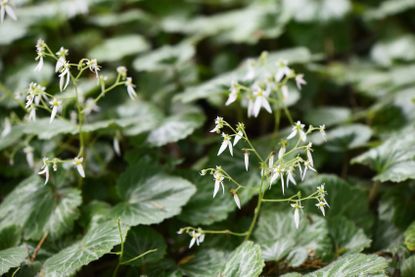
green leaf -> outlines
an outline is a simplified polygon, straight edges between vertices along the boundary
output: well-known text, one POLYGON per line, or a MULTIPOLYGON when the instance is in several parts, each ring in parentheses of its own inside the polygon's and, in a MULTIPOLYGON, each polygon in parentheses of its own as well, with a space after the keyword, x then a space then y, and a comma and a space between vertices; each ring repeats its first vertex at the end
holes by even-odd
POLYGON ((0 45, 6 45, 6 46, 10 44, 14 41, 21 38, 26 35, 27 31, 27 26, 21 22, 16 22, 12 20, 9 18, 10 19, 6 19, 2 24, 1 22, 0 31, 0 45))
POLYGON ((28 252, 25 246, 17 246, 19 247, 14 247, 3 250, 0 251, 0 273, 1 275, 6 273, 12 268, 17 267, 23 262, 24 262, 28 254, 28 252))
POLYGON ((189 42, 184 42, 177 45, 169 46, 171 45, 164 46, 151 52, 139 57, 134 60, 133 64, 134 68, 138 71, 158 71, 171 69, 174 70, 179 67, 183 64, 188 62, 193 57, 195 53, 195 49, 193 45, 189 42))
POLYGON ((78 208, 81 203, 81 194, 79 190, 74 188, 60 187, 54 187, 50 185, 44 185, 42 180, 36 176, 32 176, 19 184, 4 200, 0 207, 0 229, 13 225, 24 227, 24 237, 32 239, 40 239, 44 233, 48 233, 51 238, 55 239, 64 233, 70 231, 73 223, 78 215, 78 208))
POLYGON ((180 140, 185 138, 191 134, 204 123, 205 119, 204 115, 201 113, 187 113, 183 114, 173 115, 166 118, 157 128, 150 132, 147 141, 151 144, 155 146, 162 146, 166 144, 180 140))
POLYGON ((415 142, 415 129, 412 127, 408 127, 391 136, 383 142, 380 146, 373 148, 352 160, 353 163, 358 163, 366 165, 377 171, 377 174, 374 179, 383 182, 391 181, 394 182, 402 182, 409 179, 415 179, 415 172, 413 168, 415 165, 415 150, 413 146, 415 142))
POLYGON ((386 41, 382 41, 374 45, 371 51, 370 55, 373 60, 377 63, 383 66, 390 66, 396 61, 413 61, 415 58, 415 36, 411 35, 405 35, 392 39, 386 41))
POLYGON ((20 227, 15 225, 11 225, 9 226, 4 228, 0 230, 0 250, 16 246, 18 245, 21 239, 21 231, 22 231, 20 227))
POLYGON ((149 15, 142 11, 137 9, 132 9, 124 12, 115 14, 113 13, 104 14, 100 14, 95 16, 91 16, 89 20, 94 24, 100 27, 105 27, 103 28, 110 27, 130 23, 137 21, 148 21, 151 19, 149 15))
POLYGON ((415 222, 413 222, 407 229, 404 234, 404 242, 407 248, 411 251, 415 251, 415 222))
POLYGON ((351 9, 351 4, 349 0, 284 0, 283 5, 284 9, 293 16, 294 20, 300 22, 308 22, 319 21, 324 22, 341 18, 345 16, 351 9))
POLYGON ((347 149, 352 149, 364 146, 368 142, 372 135, 372 130, 368 126, 361 124, 350 124, 352 125, 340 126, 332 129, 327 132, 327 141, 325 144, 324 140, 320 134, 316 134, 313 138, 313 142, 317 145, 324 144, 324 147, 331 151, 342 152, 347 149))
POLYGON ((125 35, 121 36, 115 37, 105 40, 104 42, 93 49, 88 53, 88 56, 96 59, 100 62, 113 62, 121 59, 124 57, 141 52, 145 51, 149 49, 149 45, 143 37, 139 35, 125 35))
POLYGON ((162 222, 165 219, 178 215, 181 211, 182 206, 184 206, 195 192, 195 187, 188 181, 182 178, 167 175, 162 173, 161 169, 151 165, 144 161, 140 161, 127 169, 119 178, 117 184, 117 190, 119 195, 123 201, 113 208, 113 214, 120 217, 124 223, 134 226, 140 224, 148 225, 162 222))
POLYGON ((310 111, 306 113, 305 118, 307 122, 313 125, 319 126, 325 124, 323 125, 330 126, 340 124, 346 122, 350 118, 351 114, 351 110, 347 108, 341 107, 319 107, 310 111))
POLYGON ((121 262, 125 262, 134 258, 149 250, 157 249, 157 251, 148 254, 141 258, 127 264, 130 265, 140 266, 147 263, 157 262, 162 259, 166 253, 167 246, 162 236, 152 228, 144 226, 138 226, 130 229, 127 235, 124 247, 124 253, 123 258, 121 262))
POLYGON ((48 140, 58 135, 63 134, 68 134, 72 133, 73 134, 77 132, 77 126, 71 122, 65 119, 56 119, 51 123, 49 123, 49 118, 43 118, 37 120, 33 122, 27 122, 22 124, 22 128, 24 132, 29 135, 37 135, 41 139, 48 140))
POLYGON ((387 1, 382 1, 378 7, 373 9, 370 9, 363 15, 369 19, 372 19, 379 20, 389 16, 392 16, 399 13, 403 12, 412 8, 415 8, 415 2, 411 0, 385 0, 387 1))
POLYGON ((251 241, 246 241, 233 251, 227 259, 225 265, 220 274, 220 276, 250 276, 255 277, 260 275, 264 266, 265 266, 264 261, 262 258, 261 248, 257 245, 251 241))
POLYGON ((411 277, 415 276, 415 255, 413 255, 404 260, 401 266, 401 276, 404 277, 411 277))
MULTIPOLYGON (((40 274, 46 276, 70 276, 74 274, 83 266, 88 264, 93 261, 97 260, 105 254, 109 253, 114 246, 120 244, 120 237, 116 220, 111 220, 106 222, 102 222, 92 225, 82 239, 47 259, 44 263, 43 268, 40 274)), ((126 230, 123 230, 124 235, 126 230)))
POLYGON ((370 247, 371 243, 371 239, 367 237, 362 229, 357 227, 353 222, 342 216, 336 216, 328 219, 328 223, 329 233, 334 242, 337 255, 347 253, 355 253, 363 251, 363 249, 370 247))
MULTIPOLYGON (((334 175, 329 175, 321 174, 305 181, 301 186, 307 194, 314 192, 317 186, 324 184, 328 193, 326 199, 330 206, 326 211, 326 217, 343 216, 355 223, 357 227, 363 228, 366 233, 369 233, 372 227, 373 221, 373 214, 369 209, 368 192, 355 185, 349 183, 334 175), (360 214, 357 218, 356 214, 360 214)), ((307 209, 320 214, 320 213, 312 201, 307 203, 304 203, 307 209)))
POLYGON ((326 223, 324 219, 318 216, 313 215, 309 217, 302 216, 300 227, 297 230, 294 225, 292 210, 279 210, 269 208, 262 211, 258 223, 257 228, 254 233, 255 240, 261 247, 265 261, 284 261, 293 267, 297 267, 301 265, 309 258, 309 254, 313 253, 314 257, 321 257, 326 255, 331 249, 330 240, 328 236, 328 231, 326 223))
POLYGON ((370 276, 374 275, 379 276, 387 276, 385 270, 389 263, 383 258, 375 255, 355 254, 351 254, 342 257, 331 263, 327 266, 319 270, 312 273, 306 274, 305 277, 314 277, 337 276, 370 276))
POLYGON ((1 137, 0 142, 0 150, 2 150, 12 145, 13 145, 19 141, 23 134, 23 129, 22 127, 18 125, 14 125, 11 130, 9 134, 3 137, 1 137))
POLYGON ((225 264, 226 260, 229 255, 225 252, 217 249, 210 248, 208 249, 202 249, 196 252, 196 254, 186 257, 182 260, 185 262, 180 263, 179 271, 186 276, 200 277, 219 276, 220 270, 225 264))

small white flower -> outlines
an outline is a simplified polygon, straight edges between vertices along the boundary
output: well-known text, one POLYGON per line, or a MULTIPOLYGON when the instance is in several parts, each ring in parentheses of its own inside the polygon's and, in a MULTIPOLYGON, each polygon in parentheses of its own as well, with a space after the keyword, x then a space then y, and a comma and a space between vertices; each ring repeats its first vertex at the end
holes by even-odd
POLYGON ((311 167, 314 167, 314 164, 312 154, 311 155, 312 149, 312 144, 311 142, 307 145, 306 150, 306 152, 307 158, 311 167))
POLYGON ((302 181, 304 180, 308 170, 309 169, 315 172, 316 172, 316 171, 310 163, 311 162, 307 160, 307 161, 304 162, 304 169, 302 173, 301 179, 302 181))
POLYGON ((280 60, 282 61, 277 62, 278 69, 275 75, 275 81, 278 82, 282 81, 283 77, 286 76, 290 75, 292 71, 291 70, 288 66, 287 63, 288 62, 284 60, 280 60))
POLYGON ((304 76, 303 74, 299 74, 297 75, 296 75, 295 79, 296 85, 299 90, 301 90, 302 86, 303 85, 307 84, 305 80, 304 81, 304 76))
POLYGON ((35 60, 38 60, 38 63, 36 67, 35 66, 35 71, 39 72, 40 71, 42 70, 44 64, 44 60, 43 59, 45 54, 44 52, 46 44, 45 43, 42 39, 38 39, 37 43, 36 44, 36 48, 37 56, 35 60))
POLYGON ((61 92, 66 89, 69 84, 70 78, 70 66, 69 62, 66 61, 65 60, 60 68, 60 72, 59 77, 60 78, 59 83, 60 90, 61 92))
POLYGON ((17 18, 10 4, 9 5, 9 0, 1 0, 0 5, 0 22, 3 23, 4 19, 6 14, 11 18, 14 20, 17 20, 17 18))
POLYGON ((289 96, 289 91, 287 86, 285 84, 283 87, 282 85, 281 91, 283 98, 283 100, 287 100, 289 96))
POLYGON ((268 161, 268 167, 271 168, 273 167, 274 163, 274 154, 272 153, 269 158, 268 161))
POLYGON ((238 131, 235 135, 233 145, 234 146, 238 143, 243 136, 243 135, 242 131, 238 131))
POLYGON ((28 116, 28 120, 31 121, 36 121, 36 108, 33 106, 31 106, 30 111, 28 116))
POLYGON ((122 81, 123 80, 127 78, 127 68, 123 66, 118 66, 116 70, 117 70, 117 72, 121 77, 122 81))
POLYGON ((55 118, 57 114, 60 110, 62 106, 62 101, 59 100, 55 98, 53 100, 49 102, 51 106, 52 110, 50 119, 49 123, 52 123, 55 118))
POLYGON ((272 113, 272 110, 267 98, 270 94, 271 90, 268 86, 266 90, 264 90, 257 85, 254 85, 253 90, 255 99, 253 109, 253 113, 254 117, 257 117, 262 107, 269 113, 272 113))
POLYGON ((224 177, 219 168, 216 169, 213 175, 215 183, 214 182, 214 187, 213 198, 215 197, 221 186, 224 194, 224 185, 223 183, 224 177))
POLYGON ((278 155, 278 159, 280 160, 284 155, 286 151, 286 148, 284 143, 279 150, 278 155))
POLYGON ((249 117, 254 116, 255 113, 254 112, 255 103, 253 98, 251 98, 248 100, 247 115, 249 117))
POLYGON ((287 170, 287 173, 286 184, 288 188, 290 182, 295 185, 296 185, 296 182, 294 177, 293 176, 293 172, 292 174, 293 169, 291 168, 287 170))
POLYGON ((296 229, 300 228, 299 227, 300 221, 300 211, 303 207, 303 205, 302 207, 298 201, 293 204, 291 204, 291 207, 295 209, 294 210, 293 218, 296 229))
POLYGON ((64 65, 66 61, 66 57, 68 53, 68 50, 62 47, 61 47, 58 52, 56 52, 57 57, 58 55, 58 59, 55 66, 55 72, 57 72, 61 71, 62 66, 64 65))
POLYGON ((279 179, 280 179, 281 183, 282 193, 285 194, 284 182, 283 171, 279 165, 272 170, 270 181, 270 187, 271 187, 273 183, 279 179))
POLYGON ((99 72, 101 67, 97 64, 97 60, 95 59, 90 59, 92 60, 88 60, 87 65, 89 69, 91 72, 95 73, 97 79, 99 82, 99 72))
POLYGON ((250 152, 246 151, 244 153, 244 162, 246 171, 248 171, 249 165, 249 153, 250 152))
POLYGON ((135 85, 132 83, 132 79, 131 77, 127 77, 125 85, 127 88, 127 92, 129 96, 132 100, 134 100, 138 97, 137 96, 135 89, 135 85))
POLYGON ((327 142, 327 136, 325 130, 325 126, 324 124, 319 126, 319 131, 321 135, 325 142, 326 140, 327 142))
POLYGON ((190 235, 192 238, 190 242, 189 247, 190 249, 195 243, 199 246, 204 240, 205 236, 200 230, 197 231, 193 230, 190 234, 190 235))
POLYGON ((233 193, 233 197, 236 204, 239 209, 241 209, 241 205, 239 197, 237 193, 235 193, 237 192, 233 193))
POLYGON ((211 130, 209 131, 213 133, 213 132, 220 133, 220 131, 223 127, 224 126, 224 122, 222 117, 217 116, 215 120, 215 127, 211 130))
POLYGON ((324 217, 325 215, 325 210, 326 202, 320 201, 316 204, 315 205, 316 207, 320 209, 320 210, 324 217))
POLYGON ((43 175, 44 173, 45 177, 45 184, 44 182, 45 186, 48 182, 49 180, 49 171, 48 158, 45 157, 42 159, 43 165, 41 168, 41 169, 38 173, 39 175, 43 175))
POLYGON ((295 125, 292 128, 292 130, 290 134, 287 138, 289 140, 293 138, 298 134, 300 138, 301 141, 305 142, 307 138, 306 135, 306 134, 304 131, 304 126, 306 126, 299 121, 297 121, 295 125))
POLYGON ((27 146, 23 149, 23 153, 24 152, 26 156, 26 160, 29 166, 29 167, 33 168, 34 166, 34 161, 33 148, 31 146, 27 146))
POLYGON ((85 106, 84 113, 87 115, 91 114, 93 112, 99 112, 100 110, 99 106, 96 103, 94 99, 90 98, 88 98, 85 103, 85 106))
POLYGON ((73 164, 76 168, 79 174, 82 178, 85 178, 85 174, 84 169, 82 164, 83 162, 83 157, 77 157, 73 159, 73 164))
POLYGON ((3 126, 3 131, 2 129, 1 137, 3 138, 10 134, 12 127, 11 123, 9 119, 10 118, 5 118, 3 126))
POLYGON ((228 98, 225 104, 227 106, 231 104, 236 101, 239 93, 239 85, 234 79, 231 84, 229 97, 228 98))
POLYGON ((233 156, 233 148, 230 136, 224 133, 222 133, 223 141, 217 154, 218 156, 223 153, 226 149, 227 148, 229 148, 229 153, 230 151, 231 156, 233 156))
POLYGON ((118 136, 114 136, 113 141, 113 147, 114 151, 117 156, 121 156, 121 150, 119 141, 118 136))

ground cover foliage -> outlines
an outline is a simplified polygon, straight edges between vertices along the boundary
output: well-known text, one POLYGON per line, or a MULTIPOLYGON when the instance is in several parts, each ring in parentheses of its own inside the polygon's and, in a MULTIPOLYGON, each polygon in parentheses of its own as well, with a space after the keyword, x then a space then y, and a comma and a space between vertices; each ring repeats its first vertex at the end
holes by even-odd
POLYGON ((0 274, 7 276, 232 276, 415 276, 415 34, 415 2, 411 0, 356 1, 348 0, 63 0, 59 1, 3 0, 0 5, 0 274))

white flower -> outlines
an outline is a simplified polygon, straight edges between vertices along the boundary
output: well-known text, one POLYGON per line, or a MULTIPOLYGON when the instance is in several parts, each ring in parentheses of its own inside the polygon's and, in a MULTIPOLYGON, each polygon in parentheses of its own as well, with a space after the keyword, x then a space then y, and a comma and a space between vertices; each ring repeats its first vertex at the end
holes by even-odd
POLYGON ((7 118, 5 118, 3 128, 1 135, 2 139, 3 138, 10 134, 12 127, 12 126, 9 119, 7 118))
POLYGON ((233 148, 230 136, 224 133, 222 133, 223 141, 217 154, 218 156, 223 153, 226 149, 227 148, 229 148, 229 153, 230 151, 231 156, 233 156, 233 148))
POLYGON ((295 79, 296 85, 299 90, 301 90, 302 85, 303 85, 307 84, 305 80, 304 81, 304 76, 303 74, 299 74, 297 75, 296 75, 295 79))
POLYGON ((277 71, 275 75, 275 80, 276 82, 280 82, 283 78, 285 76, 286 76, 290 75, 292 71, 291 70, 288 66, 287 63, 287 61, 283 60, 278 62, 277 63, 278 67, 277 71))
POLYGON ((49 123, 52 123, 56 116, 59 110, 61 109, 62 105, 62 101, 59 100, 55 98, 53 100, 49 102, 51 106, 52 110, 50 119, 49 123))
POLYGON ((31 106, 28 118, 29 121, 36 121, 36 108, 33 106, 31 106))
POLYGON ((34 161, 33 148, 31 146, 27 146, 23 149, 23 153, 24 152, 26 156, 26 160, 29 166, 29 167, 33 168, 34 166, 34 161))
POLYGON ((45 43, 42 39, 38 39, 38 40, 36 44, 36 48, 37 56, 35 60, 38 60, 38 63, 36 67, 35 66, 35 71, 41 71, 42 67, 43 69, 44 62, 43 58, 45 54, 44 52, 46 44, 45 43))
POLYGON ((100 110, 99 106, 96 103, 94 99, 90 98, 88 98, 85 103, 85 106, 84 113, 87 115, 91 114, 93 112, 99 112, 100 110))
POLYGON ((294 178, 292 173, 293 169, 291 168, 287 170, 286 184, 287 186, 287 188, 290 182, 294 184, 295 186, 296 184, 295 178, 294 178))
POLYGON ((221 129, 222 127, 223 129, 224 122, 222 117, 217 116, 215 120, 215 127, 211 130, 209 131, 213 133, 214 132, 219 133, 221 129))
POLYGON ((95 59, 90 59, 92 60, 88 60, 87 65, 91 72, 95 73, 97 79, 99 82, 99 75, 100 67, 97 63, 97 60, 95 59))
POLYGON ((3 23, 4 19, 6 14, 14 20, 17 20, 17 18, 10 4, 9 5, 9 0, 1 0, 0 5, 0 22, 3 23))
POLYGON ((325 126, 324 124, 319 126, 319 131, 321 135, 325 142, 326 140, 327 142, 327 136, 325 130, 325 126))
POLYGON ((294 213, 293 218, 296 229, 300 228, 299 227, 300 221, 300 211, 303 207, 303 205, 302 207, 298 201, 293 204, 291 204, 291 207, 294 208, 294 213))
POLYGON ((317 208, 319 208, 321 212, 323 215, 324 217, 325 215, 325 206, 327 205, 326 202, 320 201, 316 204, 315 204, 317 208))
POLYGON ((305 142, 307 138, 306 137, 306 133, 304 131, 304 126, 306 126, 299 121, 297 121, 295 125, 292 128, 292 130, 290 134, 287 138, 289 140, 293 138, 298 134, 300 138, 301 141, 305 142))
POLYGON ((127 68, 123 66, 118 66, 116 70, 117 70, 117 72, 121 77, 122 80, 126 79, 127 75, 127 68))
POLYGON ((315 167, 314 166, 313 158, 311 153, 312 149, 312 143, 310 142, 306 147, 306 152, 307 158, 311 167, 315 167))
POLYGON ((137 96, 135 89, 135 85, 132 83, 132 79, 131 77, 127 77, 125 85, 127 87, 127 91, 129 96, 132 100, 134 100, 138 97, 137 96))
POLYGON ((114 151, 117 156, 121 156, 121 150, 119 141, 118 136, 114 136, 113 141, 113 147, 114 151))
POLYGON ((268 167, 271 168, 273 167, 274 161, 274 154, 272 153, 269 158, 268 161, 268 167))
POLYGON ((243 136, 243 135, 242 131, 238 131, 235 135, 233 145, 234 146, 238 143, 243 136))
POLYGON ((64 62, 62 66, 61 65, 59 77, 60 78, 59 83, 60 90, 61 92, 66 89, 69 84, 70 78, 70 72, 69 68, 70 68, 69 62, 65 61, 64 62))
POLYGON ((284 155, 286 151, 286 148, 284 143, 279 150, 278 155, 278 159, 280 160, 284 155))
POLYGON ((224 185, 223 183, 224 177, 220 170, 220 168, 217 168, 214 173, 213 175, 215 183, 214 182, 214 187, 213 198, 215 197, 221 186, 224 194, 224 185))
POLYGON ((307 160, 307 161, 304 162, 304 169, 302 173, 301 180, 302 178, 302 182, 304 180, 308 170, 309 169, 315 172, 316 172, 316 171, 310 163, 311 162, 307 160))
POLYGON ((281 183, 282 193, 285 194, 284 182, 283 171, 280 166, 278 166, 274 168, 271 175, 270 183, 270 187, 271 187, 273 183, 279 179, 280 179, 281 183))
POLYGON ((247 65, 248 69, 244 77, 244 80, 249 81, 253 80, 254 79, 256 74, 255 67, 255 60, 251 59, 250 58, 247 62, 247 65))
POLYGON ((320 197, 324 197, 326 194, 325 188, 325 184, 324 183, 322 184, 321 185, 317 187, 317 191, 320 197))
POLYGON ((287 86, 285 85, 283 86, 282 86, 281 90, 283 98, 283 100, 287 100, 289 96, 289 91, 287 86))
POLYGON ((249 117, 254 116, 255 112, 254 114, 254 109, 255 103, 253 98, 251 98, 248 100, 247 115, 249 117))
POLYGON ((234 200, 238 208, 241 209, 241 205, 240 200, 237 193, 235 192, 234 191, 233 196, 234 200))
POLYGON ((249 153, 250 152, 246 151, 244 153, 244 162, 246 171, 248 171, 249 165, 249 153))
POLYGON ((41 175, 45 174, 45 184, 44 182, 45 186, 48 182, 49 178, 49 171, 48 158, 44 157, 42 160, 43 164, 43 167, 42 165, 40 172, 39 170, 38 174, 41 175))
POLYGON ((255 100, 253 108, 253 113, 254 117, 258 116, 261 109, 263 107, 267 112, 272 113, 272 110, 267 98, 270 94, 271 90, 268 86, 265 91, 257 85, 254 85, 253 89, 254 93, 255 100))
POLYGON ((231 104, 236 101, 239 93, 239 85, 234 79, 231 84, 229 97, 228 98, 225 104, 227 106, 231 104))
POLYGON ((190 249, 195 243, 199 246, 204 240, 205 236, 200 230, 197 231, 193 230, 190 234, 190 235, 192 238, 190 242, 189 247, 190 249))
POLYGON ((83 157, 77 157, 73 159, 73 164, 76 168, 79 174, 82 178, 85 178, 85 174, 84 169, 82 164, 83 162, 83 157))
POLYGON ((57 57, 58 55, 58 59, 55 66, 55 72, 59 72, 64 64, 65 64, 66 60, 66 55, 68 54, 68 50, 62 47, 61 47, 58 52, 56 52, 57 57))

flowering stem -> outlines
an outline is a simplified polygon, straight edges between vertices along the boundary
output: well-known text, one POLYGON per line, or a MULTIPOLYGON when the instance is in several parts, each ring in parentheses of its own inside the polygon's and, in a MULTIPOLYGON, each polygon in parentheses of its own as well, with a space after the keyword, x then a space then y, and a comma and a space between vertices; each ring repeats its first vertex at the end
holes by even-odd
POLYGON ((298 193, 288 198, 274 199, 262 199, 263 202, 283 202, 298 201, 302 201, 312 199, 317 199, 316 194, 317 196, 318 192, 315 192, 311 194, 310 195, 303 198, 301 198, 301 194, 299 191, 298 193), (295 199, 296 198, 298 199, 295 199))
POLYGON ((122 265, 130 263, 139 259, 143 257, 148 254, 158 251, 158 249, 151 249, 137 256, 126 261, 120 263, 120 265, 122 265))
POLYGON ((246 236, 247 232, 240 233, 231 231, 229 230, 202 230, 202 233, 207 234, 227 234, 237 236, 246 236))
POLYGON ((265 162, 264 161, 250 141, 245 131, 246 130, 242 130, 244 137, 245 141, 247 142, 251 149, 257 157, 261 162, 265 162))
POLYGON ((245 238, 245 240, 249 240, 250 237, 256 224, 260 211, 264 195, 263 188, 263 178, 261 178, 261 183, 259 187, 259 193, 257 205, 254 212, 254 216, 252 220, 246 235, 245 238))

